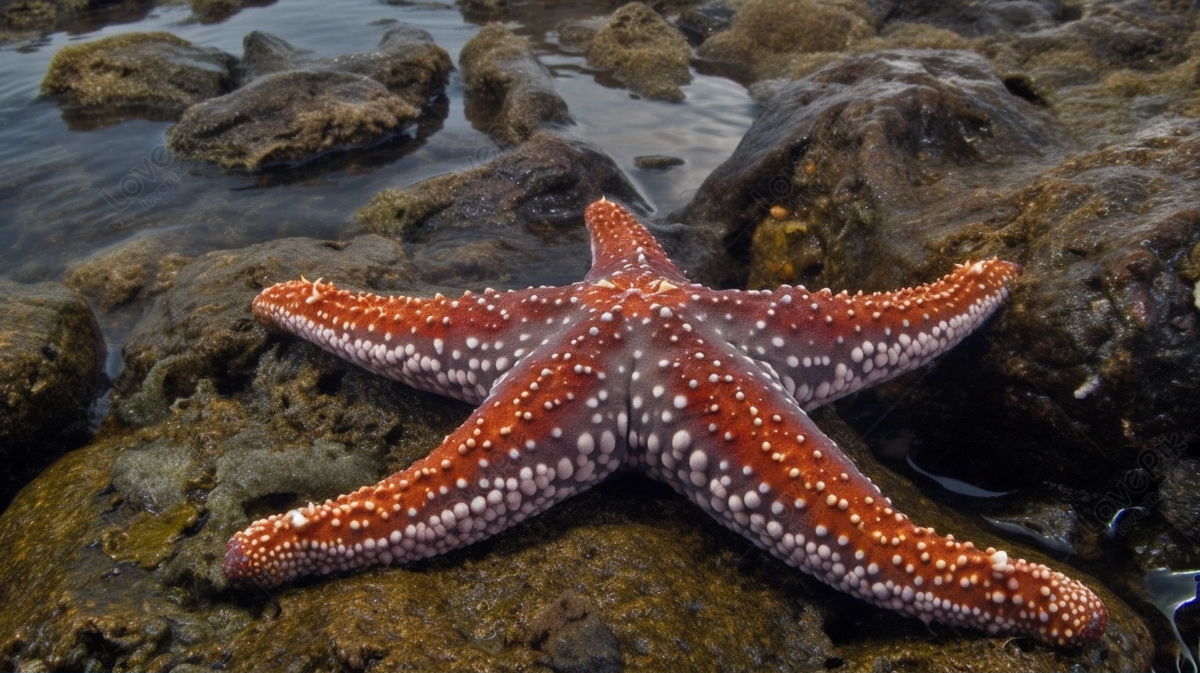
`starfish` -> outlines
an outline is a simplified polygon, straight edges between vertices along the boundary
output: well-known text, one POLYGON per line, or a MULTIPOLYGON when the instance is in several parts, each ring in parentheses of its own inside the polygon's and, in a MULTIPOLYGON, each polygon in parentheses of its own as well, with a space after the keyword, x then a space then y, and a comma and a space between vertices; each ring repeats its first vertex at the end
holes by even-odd
POLYGON ((722 523, 786 562, 847 593, 925 621, 979 628, 993 634, 1024 634, 1057 646, 1081 646, 1101 637, 1109 617, 1103 602, 1085 585, 1057 571, 915 525, 811 421, 806 411, 925 364, 982 324, 1001 305, 1020 266, 995 259, 966 263, 935 283, 896 292, 849 295, 784 286, 774 291, 715 291, 689 281, 641 224, 623 207, 603 199, 586 208, 594 264, 584 280, 569 286, 422 298, 351 293, 319 280, 281 283, 262 292, 253 303, 258 317, 369 370, 419 388, 480 405, 470 418, 425 458, 371 487, 257 521, 229 541, 223 570, 231 581, 271 587, 311 574, 319 575, 430 557, 484 539, 586 489, 625 465, 667 483, 722 523))

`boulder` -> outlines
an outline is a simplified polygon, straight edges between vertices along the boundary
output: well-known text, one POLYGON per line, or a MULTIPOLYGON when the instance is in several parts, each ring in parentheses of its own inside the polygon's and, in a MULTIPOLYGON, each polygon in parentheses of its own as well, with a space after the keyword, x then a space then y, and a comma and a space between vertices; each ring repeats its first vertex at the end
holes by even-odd
POLYGON ((106 379, 104 373, 105 347, 96 321, 88 305, 78 294, 57 283, 22 284, 0 279, 0 458, 6 467, 0 478, 0 507, 5 506, 13 494, 62 450, 89 434, 89 412, 106 379))
POLYGON ((680 86, 690 82, 689 62, 691 51, 686 39, 675 27, 643 3, 635 2, 621 7, 601 26, 590 43, 587 53, 588 63, 593 66, 613 71, 614 75, 637 92, 650 98, 676 101, 685 98, 680 86))
POLYGON ((566 276, 582 278, 590 266, 590 253, 581 215, 588 204, 603 196, 642 206, 641 197, 612 160, 589 143, 541 131, 521 145, 477 168, 431 178, 407 187, 381 191, 355 215, 366 230, 398 238, 409 245, 421 278, 432 283, 473 287, 481 283, 523 288, 566 276))
POLYGON ((498 23, 489 23, 464 45, 460 55, 460 64, 467 87, 466 114, 473 126, 500 145, 514 145, 526 141, 540 129, 565 126, 573 123, 565 101, 557 93, 549 74, 537 59, 529 42, 498 23))
POLYGON ((419 119, 422 107, 442 90, 451 67, 449 58, 425 31, 401 25, 386 32, 375 52, 325 59, 295 48, 279 38, 255 32, 245 38, 246 62, 239 69, 239 80, 245 83, 233 93, 190 107, 168 136, 169 147, 183 157, 215 162, 227 168, 240 167, 252 170, 274 163, 300 163, 326 153, 369 147, 404 132, 419 119))
POLYGON ((189 106, 231 91, 234 82, 231 70, 237 62, 236 58, 217 49, 196 46, 186 40, 165 32, 127 33, 62 48, 54 55, 41 87, 41 94, 58 98, 70 125, 85 128, 115 123, 131 114, 157 120, 175 120, 189 106))

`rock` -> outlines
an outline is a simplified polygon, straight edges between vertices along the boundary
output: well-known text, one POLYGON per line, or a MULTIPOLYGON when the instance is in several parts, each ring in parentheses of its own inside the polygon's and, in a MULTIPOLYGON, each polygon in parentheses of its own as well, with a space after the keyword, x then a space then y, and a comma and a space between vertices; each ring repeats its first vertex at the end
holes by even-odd
POLYGON ((345 243, 324 242, 307 239, 285 239, 234 251, 218 251, 204 255, 181 269, 171 289, 159 297, 133 330, 123 350, 125 367, 115 383, 114 409, 127 423, 144 424, 164 416, 175 399, 191 395, 200 379, 210 378, 223 390, 246 384, 259 355, 269 346, 270 333, 252 317, 250 303, 259 291, 270 285, 305 274, 354 287, 384 291, 406 287, 414 272, 399 244, 374 236, 364 236, 345 243))
POLYGON ((510 9, 510 0, 454 0, 459 7, 465 19, 476 21, 482 21, 502 15, 510 9))
POLYGON ((377 81, 415 107, 421 107, 442 92, 453 66, 447 53, 436 45, 428 32, 402 23, 384 33, 376 51, 344 55, 334 58, 322 57, 308 50, 300 49, 271 34, 253 31, 243 39, 244 55, 237 72, 240 83, 244 85, 271 74, 292 70, 325 71, 359 74, 377 81))
MULTIPOLYGON (((250 518, 337 493, 342 480, 373 479, 422 455, 467 412, 354 368, 305 343, 286 339, 262 355, 258 374, 246 387, 222 396, 206 381, 159 423, 104 440, 68 455, 41 475, 0 518, 0 546, 10 553, 0 572, 0 668, 168 670, 183 664, 244 670, 268 650, 279 669, 318 668, 518 671, 544 661, 561 670, 613 670, 622 655, 629 670, 888 670, 903 664, 916 670, 951 670, 966 660, 985 670, 1146 670, 1150 664, 1147 629, 1121 600, 1091 581, 1111 611, 1108 634, 1096 644, 1072 653, 1037 645, 1015 647, 1004 638, 924 624, 830 590, 752 546, 661 485, 633 477, 613 479, 485 542, 406 568, 382 568, 285 587, 268 598, 253 592, 219 591, 224 536, 250 518)), ((929 503, 908 482, 881 468, 845 425, 825 409, 814 416, 865 471, 919 521, 1039 562, 1052 562, 1039 553, 982 531, 974 519, 929 503)))
POLYGON ((169 147, 183 157, 211 161, 228 168, 241 167, 253 170, 267 164, 305 161, 321 154, 371 146, 401 132, 416 122, 429 98, 441 93, 451 67, 448 55, 434 44, 427 32, 402 25, 385 33, 376 52, 323 59, 267 34, 251 33, 245 41, 248 62, 239 70, 240 79, 247 83, 231 93, 191 107, 168 135, 169 147))
MULTIPOLYGON (((887 233, 886 220, 906 229, 919 225, 930 234, 949 231, 981 217, 978 190, 985 190, 1019 164, 1027 167, 1049 162, 1065 143, 1065 135, 1047 112, 1010 93, 983 58, 965 51, 895 51, 847 57, 777 91, 731 157, 708 177, 680 217, 721 251, 723 240, 741 241, 734 254, 751 254, 750 286, 767 287, 800 281, 819 287, 856 290, 893 289, 913 283, 913 260, 923 260, 929 248, 922 237, 887 233), (797 216, 781 221, 768 217, 771 206, 784 205, 797 216), (943 204, 939 218, 929 218, 927 211, 932 203, 943 204)), ((696 271, 718 277, 722 284, 737 283, 725 258, 696 261, 696 271)))
POLYGON ((119 22, 136 21, 142 19, 153 8, 153 3, 143 0, 0 0, 0 40, 25 39, 53 31, 73 28, 84 23, 90 31, 103 25, 110 16, 117 17, 119 22))
POLYGON ((1015 466, 1070 483, 1096 486, 1134 464, 1141 449, 1156 439, 1200 424, 1200 411, 1194 403, 1200 391, 1200 316, 1191 302, 1191 285, 1180 277, 1188 254, 1200 241, 1200 197, 1187 187, 1200 179, 1200 122, 1163 123, 1118 146, 1073 157, 1011 196, 1007 216, 997 221, 994 237, 981 231, 965 232, 942 243, 949 248, 979 247, 983 254, 998 249, 999 238, 1019 244, 1026 271, 1022 286, 993 333, 996 344, 986 363, 1000 378, 992 394, 979 401, 993 409, 999 425, 1021 421, 994 440, 1007 446, 1030 446, 1030 455, 1011 455, 1015 466), (1045 456, 1034 448, 1033 437, 1054 437, 1055 455, 1045 456))
POLYGON ((1090 6, 1081 19, 1063 22, 1058 28, 991 39, 980 46, 1010 85, 1025 91, 1023 95, 1050 106, 1077 137, 1085 139, 1092 148, 1126 140, 1127 135, 1147 126, 1149 119, 1175 116, 1196 117, 1200 112, 1200 99, 1196 87, 1196 76, 1200 69, 1200 37, 1196 13, 1171 12, 1169 7, 1136 0, 1090 6))
POLYGON ((794 282, 852 290, 890 289, 935 279, 956 263, 993 255, 1022 262, 1026 273, 987 334, 949 353, 942 366, 922 374, 921 385, 904 378, 848 400, 842 408, 883 437, 903 426, 916 431, 931 465, 956 465, 955 477, 971 482, 1040 488, 1043 482, 1062 484, 1097 497, 1135 463, 1137 453, 1158 436, 1200 425, 1200 409, 1192 402, 1200 392, 1200 317, 1193 306, 1190 253, 1200 241, 1200 200, 1188 186, 1200 177, 1200 123, 1164 121, 1133 140, 1062 161, 1066 139, 1044 110, 1010 94, 979 58, 955 51, 853 57, 784 88, 771 102, 729 161, 712 174, 682 218, 711 240, 752 240, 750 286, 761 287, 794 282), (779 203, 796 214, 778 222, 766 212, 779 203), (926 76, 929 85, 901 94, 926 76), (874 88, 853 94, 845 83, 874 88), (875 90, 871 72, 886 73, 875 90), (979 447, 963 462, 963 446, 979 447), (904 75, 891 69, 906 62, 904 75), (971 418, 969 425, 944 422, 971 418))
POLYGON ((571 590, 567 590, 535 617, 527 628, 526 638, 534 648, 546 654, 538 662, 559 673, 615 673, 624 669, 624 661, 617 639, 611 628, 600 619, 586 599, 571 590))
POLYGON ((188 0, 188 4, 196 18, 202 23, 216 23, 224 20, 238 13, 246 7, 264 7, 274 4, 276 0, 188 0))
POLYGON ((1176 464, 1163 465, 1164 478, 1159 486, 1159 510, 1167 521, 1176 528, 1184 539, 1193 540, 1200 539, 1200 495, 1194 487, 1195 483, 1200 483, 1200 463, 1195 460, 1179 460, 1176 464))
POLYGON ((182 266, 191 260, 177 253, 166 253, 158 242, 151 238, 139 238, 108 251, 99 253, 69 269, 63 283, 80 293, 105 310, 111 310, 136 300, 145 301, 157 295, 170 287, 182 266))
POLYGON ((210 161, 227 168, 242 167, 253 170, 267 164, 300 162, 327 153, 369 146, 400 132, 415 122, 421 112, 370 78, 346 73, 299 71, 289 71, 261 79, 229 95, 192 107, 169 133, 168 140, 171 149, 186 158, 210 161))
POLYGON ((633 2, 618 9, 602 26, 591 41, 587 53, 588 63, 595 67, 612 70, 614 75, 637 92, 650 98, 677 101, 685 98, 680 86, 692 82, 688 66, 691 53, 687 40, 678 30, 646 5, 639 2, 633 2))
POLYGON ((751 80, 782 76, 792 72, 798 57, 807 53, 845 51, 854 41, 872 37, 875 33, 872 16, 865 6, 856 0, 839 0, 828 3, 805 0, 747 0, 738 12, 730 29, 711 36, 696 50, 699 57, 710 61, 742 64, 748 68, 751 80))
POLYGON ((545 273, 582 279, 589 267, 588 241, 582 225, 582 212, 589 203, 603 196, 642 206, 640 195, 610 158, 586 142, 540 132, 521 145, 478 168, 432 178, 402 189, 387 189, 375 195, 355 216, 366 230, 402 239, 412 248, 417 269, 426 282, 462 286, 488 282, 511 288, 557 281, 545 273))
POLYGON ((683 10, 675 21, 675 25, 693 45, 699 45, 712 35, 731 28, 736 11, 736 3, 728 0, 710 0, 699 5, 683 10))
POLYGON ((89 433, 89 411, 105 380, 103 370, 105 347, 95 318, 86 303, 79 295, 56 283, 29 285, 0 280, 0 458, 6 466, 0 479, 0 507, 6 506, 13 494, 65 447, 89 433))
POLYGON ((606 21, 604 17, 594 17, 585 19, 561 22, 555 29, 558 35, 559 44, 570 50, 585 53, 601 27, 605 25, 606 21))
POLYGON ((175 120, 188 106, 230 91, 234 85, 231 70, 238 59, 217 49, 200 47, 166 32, 126 33, 60 49, 53 58, 41 86, 42 95, 57 98, 64 107, 64 114, 71 126, 87 128, 115 123, 132 114, 155 120, 175 120))
POLYGON ((641 169, 648 170, 660 170, 684 164, 684 160, 678 157, 667 156, 663 155, 643 155, 634 157, 635 166, 641 169))
POLYGON ((474 127, 499 144, 512 145, 526 141, 540 129, 574 124, 565 101, 557 94, 549 74, 538 61, 528 41, 516 35, 499 23, 489 23, 464 45, 460 55, 460 64, 467 87, 466 114, 474 127))

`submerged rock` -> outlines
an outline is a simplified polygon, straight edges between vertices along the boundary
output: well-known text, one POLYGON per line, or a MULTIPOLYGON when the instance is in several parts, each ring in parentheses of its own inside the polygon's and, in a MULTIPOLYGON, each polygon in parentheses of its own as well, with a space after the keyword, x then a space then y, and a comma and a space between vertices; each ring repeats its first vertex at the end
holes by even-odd
POLYGON ((222 21, 238 13, 246 7, 260 7, 272 5, 277 0, 187 0, 195 17, 203 23, 214 23, 222 21))
POLYGON ((27 285, 0 279, 0 459, 6 467, 0 474, 0 507, 5 506, 14 493, 70 443, 87 436, 89 411, 105 380, 103 370, 105 347, 96 321, 86 302, 77 294, 59 284, 46 283, 27 285))
POLYGON ((620 7, 597 31, 588 48, 588 63, 596 67, 612 70, 615 76, 627 84, 635 91, 651 98, 669 100, 683 100, 684 95, 680 87, 692 81, 688 65, 691 53, 687 40, 676 28, 643 3, 636 2, 620 7))
POLYGON ((168 136, 169 147, 184 157, 215 162, 227 168, 242 167, 254 170, 266 164, 305 161, 321 154, 370 146, 404 131, 416 122, 428 100, 441 92, 452 66, 448 56, 425 31, 401 25, 385 33, 376 52, 323 59, 270 35, 251 33, 245 40, 247 62, 238 70, 244 85, 232 93, 189 108, 168 136))
POLYGON ((514 145, 526 141, 542 128, 551 128, 573 123, 565 101, 557 93, 549 74, 538 61, 529 42, 498 23, 489 23, 464 45, 460 55, 460 64, 467 87, 466 115, 474 127, 499 144, 514 145))
POLYGON ((554 273, 572 280, 585 276, 588 266, 588 243, 581 221, 584 207, 603 196, 641 205, 641 197, 611 158, 584 141, 563 138, 547 132, 539 132, 526 142, 478 168, 431 178, 401 189, 388 189, 379 193, 355 215, 366 230, 399 238, 414 247, 414 260, 422 278, 433 283, 467 285, 490 282, 510 287, 555 282, 554 273))
POLYGON ((233 88, 232 70, 238 59, 215 48, 200 47, 166 32, 126 33, 60 49, 53 58, 41 86, 41 94, 59 99, 68 122, 78 128, 115 123, 131 114, 157 120, 174 120, 188 107, 203 100, 224 94, 233 88))

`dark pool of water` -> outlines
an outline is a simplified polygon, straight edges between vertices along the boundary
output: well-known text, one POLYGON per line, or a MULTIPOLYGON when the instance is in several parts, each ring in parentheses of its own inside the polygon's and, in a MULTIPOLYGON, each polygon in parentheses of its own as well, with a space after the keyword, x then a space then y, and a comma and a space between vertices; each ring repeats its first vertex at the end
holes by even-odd
MULTIPOLYGON (((172 123, 132 119, 101 129, 72 130, 54 101, 38 98, 39 85, 53 54, 63 46, 130 31, 166 30, 201 46, 217 47, 240 57, 242 37, 253 30, 269 31, 300 47, 330 56, 371 50, 394 20, 425 28, 456 62, 461 48, 479 29, 453 8, 391 6, 374 0, 291 0, 247 9, 218 24, 196 22, 187 7, 158 7, 142 19, 78 34, 56 33, 35 44, 0 46, 0 276, 22 281, 61 280, 72 265, 140 237, 154 237, 166 251, 191 255, 291 236, 346 238, 356 233, 353 215, 375 192, 481 163, 495 156, 499 149, 464 117, 462 77, 455 73, 446 92, 447 103, 417 138, 403 138, 366 152, 323 158, 301 168, 237 174, 176 159, 165 147, 165 134, 172 123)), ((730 154, 758 111, 741 86, 719 76, 696 74, 682 104, 640 99, 587 66, 583 57, 559 48, 552 30, 559 20, 590 15, 573 5, 545 11, 511 27, 532 39, 578 123, 571 131, 608 152, 660 214, 683 207, 706 175, 730 154), (644 154, 667 154, 683 158, 686 164, 656 173, 635 168, 633 158, 644 154)), ((101 317, 110 347, 120 347, 124 330, 101 317)))

